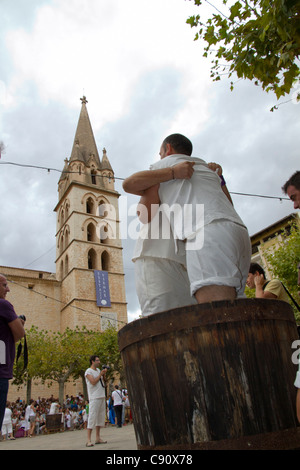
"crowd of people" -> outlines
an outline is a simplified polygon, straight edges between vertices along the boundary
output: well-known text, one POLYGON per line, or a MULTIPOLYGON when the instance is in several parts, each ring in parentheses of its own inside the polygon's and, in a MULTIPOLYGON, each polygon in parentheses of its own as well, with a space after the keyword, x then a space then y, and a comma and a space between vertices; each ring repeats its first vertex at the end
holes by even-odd
MULTIPOLYGON (((52 415, 61 415, 61 422, 60 431, 68 431, 86 429, 88 420, 89 410, 89 401, 84 399, 83 394, 78 394, 76 397, 67 395, 62 406, 58 400, 52 396, 49 398, 39 398, 36 400, 30 400, 29 404, 20 398, 13 402, 7 402, 1 432, 0 440, 14 440, 18 438, 26 437, 30 438, 42 434, 48 433, 47 424, 47 416, 52 415)), ((117 425, 115 412, 112 404, 111 395, 107 400, 106 420, 105 425, 117 425)), ((132 421, 127 391, 122 391, 124 398, 124 406, 122 422, 125 425, 132 421)))

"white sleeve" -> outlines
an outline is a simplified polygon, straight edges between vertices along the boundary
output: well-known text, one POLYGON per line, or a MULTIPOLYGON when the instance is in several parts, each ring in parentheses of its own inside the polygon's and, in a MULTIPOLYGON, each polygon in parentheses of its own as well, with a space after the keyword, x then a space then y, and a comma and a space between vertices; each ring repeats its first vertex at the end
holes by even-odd
POLYGON ((300 363, 299 365, 299 370, 297 371, 296 378, 294 383, 295 387, 300 388, 300 363))

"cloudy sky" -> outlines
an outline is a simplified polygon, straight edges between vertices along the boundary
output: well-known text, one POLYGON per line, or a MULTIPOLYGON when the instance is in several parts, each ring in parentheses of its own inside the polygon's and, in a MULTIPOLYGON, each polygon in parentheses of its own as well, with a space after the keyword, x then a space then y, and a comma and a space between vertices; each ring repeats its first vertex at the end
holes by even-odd
MULTIPOLYGON (((202 58, 203 44, 193 40, 195 32, 184 21, 200 9, 187 0, 46 0, 0 0, 1 29, 0 34, 0 139, 6 146, 0 164, 0 265, 49 271, 54 272, 56 217, 53 211, 58 199, 57 188, 59 172, 20 167, 8 164, 36 165, 62 170, 65 158, 70 156, 81 106, 80 98, 86 94, 88 110, 100 155, 104 146, 117 178, 124 178, 132 173, 149 167, 157 158, 161 142, 166 135, 177 131, 186 135, 194 142, 194 155, 222 164, 229 191, 236 193, 283 197, 281 186, 299 167, 300 130, 299 105, 292 99, 298 88, 280 102, 291 100, 272 114, 269 109, 278 103, 274 95, 265 93, 251 82, 237 81, 233 93, 226 75, 219 83, 210 79, 210 60, 202 58)), ((294 211, 291 201, 239 195, 232 195, 234 204, 252 235, 294 211)), ((128 316, 130 321, 138 316, 139 308, 134 285, 134 272, 131 258, 134 241, 123 240, 128 316)), ((122 180, 118 179, 115 186, 121 195, 121 206, 127 207, 138 200, 132 196, 127 199, 122 189, 122 180)), ((126 237, 126 215, 121 210, 122 230, 126 237)), ((212 7, 206 6, 209 15, 212 7)))

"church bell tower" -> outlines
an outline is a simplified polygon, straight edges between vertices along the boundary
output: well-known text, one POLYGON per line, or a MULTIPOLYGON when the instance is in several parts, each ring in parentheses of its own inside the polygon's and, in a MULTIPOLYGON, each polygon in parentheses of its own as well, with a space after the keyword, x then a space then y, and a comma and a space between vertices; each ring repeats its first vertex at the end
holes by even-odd
POLYGON ((103 330, 109 322, 115 325, 118 329, 127 323, 127 310, 122 250, 119 228, 119 216, 118 199, 120 195, 114 188, 114 173, 105 148, 100 159, 87 109, 87 101, 85 96, 81 99, 82 105, 70 159, 65 159, 65 165, 58 183, 59 200, 55 210, 57 214, 56 247, 56 277, 61 283, 61 330, 85 325, 89 329, 103 330))

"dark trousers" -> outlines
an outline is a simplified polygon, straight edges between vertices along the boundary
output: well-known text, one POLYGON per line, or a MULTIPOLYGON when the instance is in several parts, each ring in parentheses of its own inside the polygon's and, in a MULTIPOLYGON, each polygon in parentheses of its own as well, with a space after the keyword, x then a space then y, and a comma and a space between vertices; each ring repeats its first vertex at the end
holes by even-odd
POLYGON ((115 412, 117 419, 117 425, 118 427, 122 427, 122 417, 123 405, 117 405, 115 406, 114 407, 115 412))
POLYGON ((1 429, 4 417, 7 399, 9 384, 9 380, 5 378, 0 378, 0 431, 1 429))

